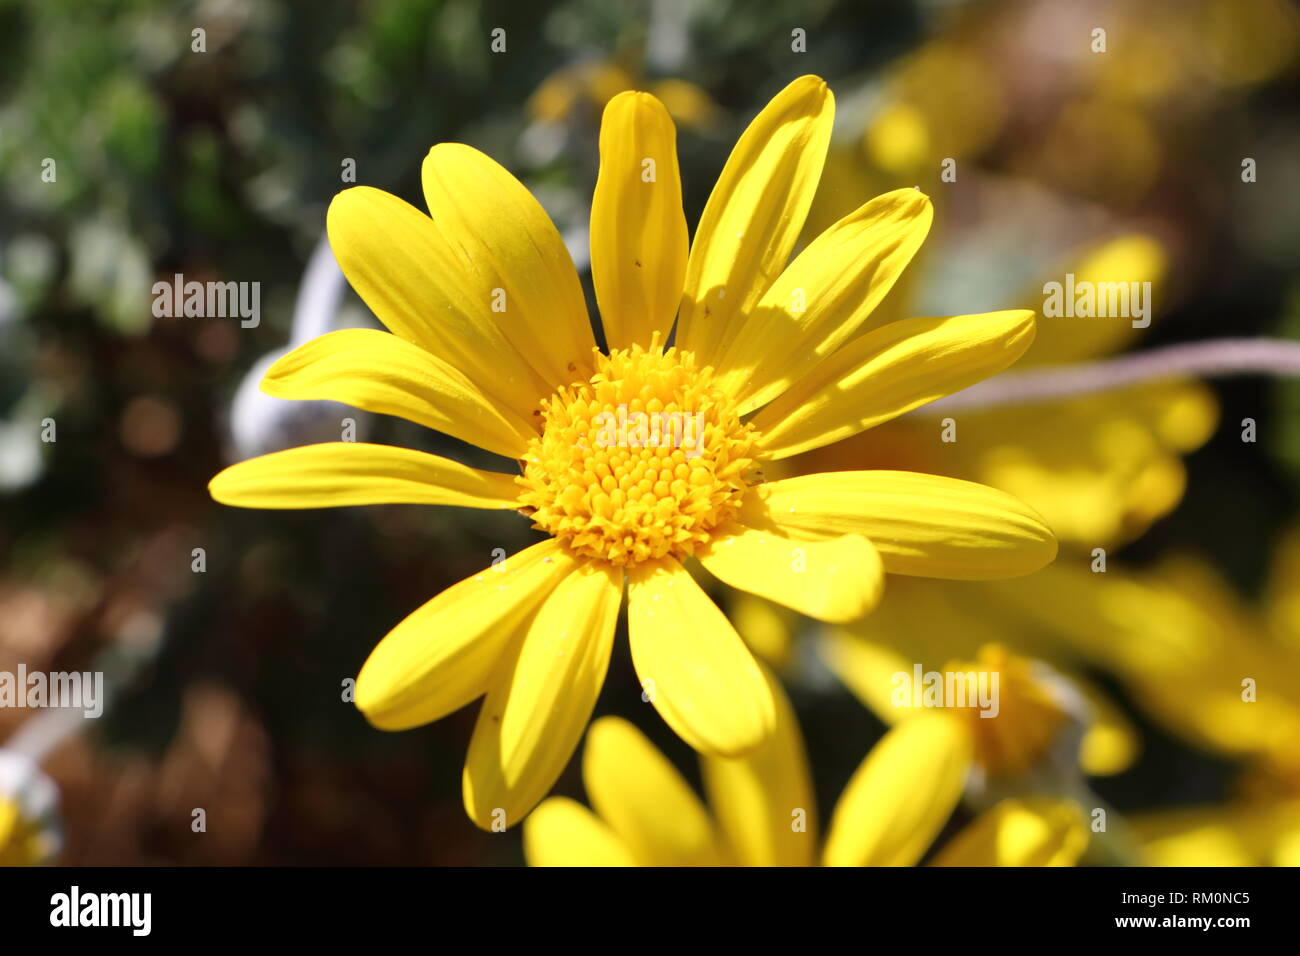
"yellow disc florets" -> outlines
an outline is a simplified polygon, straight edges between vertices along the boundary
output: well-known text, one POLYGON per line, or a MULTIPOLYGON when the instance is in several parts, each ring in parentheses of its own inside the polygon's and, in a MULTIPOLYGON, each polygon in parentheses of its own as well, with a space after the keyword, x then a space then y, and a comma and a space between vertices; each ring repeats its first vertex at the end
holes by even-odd
POLYGON ((596 357, 596 371, 589 381, 564 388, 542 403, 543 434, 530 441, 523 463, 521 503, 535 521, 535 527, 554 535, 576 554, 622 567, 666 556, 686 557, 709 540, 712 532, 735 513, 746 489, 755 432, 737 418, 736 403, 715 384, 711 367, 697 368, 693 354, 672 348, 662 352, 655 341, 648 351, 639 346, 596 357))
POLYGON ((989 717, 987 711, 972 708, 960 712, 973 734, 976 762, 991 776, 1014 776, 1025 772, 1044 757, 1068 716, 1031 661, 1012 654, 1001 645, 991 644, 980 649, 978 662, 973 664, 953 663, 947 668, 950 673, 981 672, 997 676, 998 681, 993 692, 996 699, 996 716, 989 717))

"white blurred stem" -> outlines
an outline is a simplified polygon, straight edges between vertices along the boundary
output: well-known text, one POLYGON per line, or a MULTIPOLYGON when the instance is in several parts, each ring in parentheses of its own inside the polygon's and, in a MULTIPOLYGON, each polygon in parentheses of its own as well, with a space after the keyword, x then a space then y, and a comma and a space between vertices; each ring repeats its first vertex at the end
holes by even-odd
POLYGON ((345 280, 326 237, 322 236, 313 251, 302 279, 295 305, 290 345, 296 346, 330 331, 344 291, 345 280))
POLYGON ((70 708, 47 710, 25 721, 4 745, 6 750, 18 753, 28 758, 35 764, 39 764, 64 741, 81 730, 87 719, 81 709, 70 708))
POLYGON ((63 742, 105 717, 110 712, 119 688, 127 686, 147 663, 155 658, 164 643, 160 640, 143 647, 128 649, 117 647, 101 651, 91 663, 91 672, 103 673, 101 712, 97 718, 87 718, 83 707, 46 709, 27 719, 4 743, 4 750, 19 753, 38 765, 63 742))
POLYGON ((1248 374, 1300 376, 1300 342, 1281 339, 1258 338, 1254 339, 1222 339, 1169 346, 1103 361, 1006 373, 933 402, 918 411, 927 415, 1026 404, 1095 393, 1157 381, 1190 377, 1211 378, 1248 374))

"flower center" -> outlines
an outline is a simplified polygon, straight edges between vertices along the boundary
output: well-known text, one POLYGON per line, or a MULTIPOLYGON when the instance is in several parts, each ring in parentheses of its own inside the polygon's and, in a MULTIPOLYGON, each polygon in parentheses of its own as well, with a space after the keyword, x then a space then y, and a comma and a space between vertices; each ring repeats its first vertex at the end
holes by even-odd
POLYGON ((1066 718, 1066 714, 1054 698, 1049 688, 1039 680, 1030 661, 1012 654, 999 644, 981 647, 976 664, 950 664, 948 669, 955 672, 982 671, 999 674, 996 717, 982 717, 980 711, 971 708, 960 712, 972 732, 977 763, 991 776, 1014 776, 1025 772, 1046 754, 1066 718))
POLYGON ((638 346, 596 357, 596 371, 588 382, 561 389, 542 403, 543 433, 530 442, 523 461, 520 502, 539 528, 558 538, 577 554, 623 567, 667 556, 686 557, 710 539, 712 531, 736 513, 746 489, 755 432, 736 415, 736 403, 714 383, 711 367, 697 368, 692 352, 660 349, 656 338, 648 350, 638 346))

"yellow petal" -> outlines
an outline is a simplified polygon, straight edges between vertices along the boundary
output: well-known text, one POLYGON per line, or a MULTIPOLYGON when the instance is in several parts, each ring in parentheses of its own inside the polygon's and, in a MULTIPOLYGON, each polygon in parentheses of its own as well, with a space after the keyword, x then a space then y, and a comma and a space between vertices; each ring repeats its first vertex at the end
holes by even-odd
POLYGON ((491 509, 516 509, 518 489, 512 476, 478 470, 439 456, 393 446, 352 442, 328 442, 297 447, 253 458, 226 468, 209 481, 209 493, 221 504, 248 508, 299 509, 379 504, 432 504, 491 509))
POLYGON ((609 349, 629 348, 634 343, 648 347, 653 331, 660 331, 660 343, 666 342, 681 300, 688 248, 687 227, 683 209, 673 121, 660 101, 648 93, 627 91, 613 98, 605 107, 600 134, 600 169, 591 209, 590 241, 592 278, 609 349))
POLYGON ((640 564, 629 576, 629 637, 634 666, 646 692, 667 724, 697 751, 737 757, 762 745, 772 734, 775 710, 771 693, 755 659, 725 616, 679 563, 671 559, 640 564))
POLYGON ((1089 833, 1082 809, 1073 802, 1043 797, 1003 800, 960 832, 937 855, 932 865, 950 867, 1049 867, 1074 866, 1087 848, 1089 833))
POLYGON ((583 780, 592 806, 643 866, 711 866, 720 863, 714 826, 703 804, 670 762, 631 724, 617 717, 604 717, 594 723, 589 731, 583 758, 583 780))
POLYGON ((477 825, 489 831, 500 818, 508 827, 518 822, 546 795, 574 752, 590 718, 607 671, 622 594, 622 571, 584 563, 558 584, 533 617, 512 666, 500 669, 478 715, 463 775, 464 802, 468 814, 477 825))
MULTIPOLYGON (((911 672, 913 661, 921 659, 918 654, 907 654, 887 645, 864 639, 853 633, 835 628, 819 636, 817 645, 822 658, 830 669, 850 691, 882 721, 892 725, 912 715, 912 710, 896 706, 894 674, 911 672)), ((872 623, 877 623, 873 614, 872 623)))
POLYGON ((636 865, 630 851, 607 824, 580 803, 564 797, 552 797, 542 802, 524 821, 524 854, 530 867, 608 867, 636 865))
POLYGON ((428 216, 398 198, 375 188, 358 186, 337 194, 328 209, 327 229, 332 250, 350 284, 387 328, 402 338, 427 349, 531 422, 540 400, 552 390, 511 343, 493 316, 491 291, 465 269, 456 233, 440 231, 428 216))
POLYGON ((786 608, 744 592, 738 592, 729 596, 726 609, 727 615, 744 641, 754 652, 760 661, 769 665, 779 673, 784 673, 793 661, 796 649, 795 615, 786 608))
POLYGON ((738 521, 744 524, 817 539, 848 534, 862 534, 879 550, 887 573, 961 579, 989 579, 1029 574, 1053 560, 1057 546, 1051 532, 1034 511, 1010 495, 982 485, 933 475, 884 470, 831 472, 774 481, 756 486, 743 505, 738 521))
POLYGON ((312 339, 278 360, 267 372, 260 385, 265 393, 282 399, 315 399, 341 402, 373 413, 395 415, 511 458, 522 458, 528 440, 538 432, 529 422, 487 394, 461 372, 428 351, 397 336, 372 329, 349 329, 332 332, 312 339))
POLYGON ((354 702, 374 726, 387 730, 407 729, 439 719, 486 693, 495 672, 500 670, 513 639, 517 638, 541 600, 575 567, 575 561, 552 539, 547 539, 447 589, 400 622, 373 650, 358 674, 354 702))
POLYGON ((688 261, 678 337, 680 347, 694 352, 702 365, 714 363, 742 319, 757 302, 785 266, 807 216, 825 160, 833 123, 834 99, 823 81, 814 75, 795 79, 771 100, 740 137, 721 174, 700 219, 688 261))
POLYGON ((721 388, 742 399, 738 411, 743 414, 770 402, 848 340, 885 296, 924 240, 934 215, 929 199, 916 189, 901 189, 874 198, 812 241, 780 275, 729 340, 716 363, 721 388))
POLYGON ((947 715, 927 713, 900 722, 877 743, 852 777, 834 811, 824 855, 826 866, 908 866, 916 864, 947 821, 961 796, 971 759, 971 740, 962 726, 947 715))
MULTIPOLYGON (((1134 816, 1128 821, 1142 842, 1142 862, 1146 865, 1161 867, 1231 867, 1260 866, 1269 861, 1260 858, 1243 840, 1239 821, 1228 808, 1215 806, 1190 808, 1134 816)), ((1269 834, 1275 839, 1278 834, 1269 834)))
POLYGON ((779 459, 834 442, 896 417, 919 406, 965 388, 1004 369, 1017 359, 1034 339, 1034 316, 1029 311, 1005 311, 977 315, 907 319, 886 325, 849 342, 759 412, 752 421, 761 435, 762 458, 779 459))
POLYGON ((763 669, 776 706, 776 727, 770 743, 746 757, 731 759, 703 756, 701 762, 707 796, 737 861, 744 866, 812 866, 817 840, 816 809, 807 759, 797 720, 788 698, 770 671, 763 669))
POLYGON ((464 144, 446 143, 433 146, 423 162, 422 176, 425 199, 437 229, 453 243, 462 279, 495 318, 504 336, 552 389, 591 376, 594 342, 581 286, 573 262, 556 228, 537 200, 512 174, 486 155, 464 144))
POLYGON ((879 599, 885 582, 880 556, 870 542, 857 534, 821 541, 794 540, 759 530, 733 525, 723 529, 697 557, 712 574, 733 587, 756 594, 820 620, 838 623, 856 619, 867 613, 879 599))

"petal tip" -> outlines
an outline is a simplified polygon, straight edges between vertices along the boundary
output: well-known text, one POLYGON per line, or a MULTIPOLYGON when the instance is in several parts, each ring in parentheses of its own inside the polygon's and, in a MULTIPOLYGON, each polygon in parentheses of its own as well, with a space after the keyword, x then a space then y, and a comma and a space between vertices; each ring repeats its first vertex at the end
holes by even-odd
POLYGON ((802 87, 806 87, 811 91, 819 93, 830 93, 829 87, 825 79, 816 74, 808 73, 797 78, 790 84, 793 86, 797 84, 802 87))
POLYGON ((380 695, 367 693, 361 689, 368 686, 358 677, 354 690, 354 705, 370 725, 377 730, 392 732, 407 730, 422 725, 397 718, 383 705, 387 702, 380 695))

